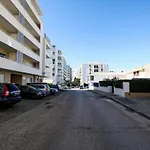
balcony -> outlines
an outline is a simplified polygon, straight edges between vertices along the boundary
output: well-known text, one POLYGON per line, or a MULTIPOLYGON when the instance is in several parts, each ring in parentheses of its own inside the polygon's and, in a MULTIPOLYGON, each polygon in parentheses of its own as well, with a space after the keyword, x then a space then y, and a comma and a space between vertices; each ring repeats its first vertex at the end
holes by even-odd
POLYGON ((26 0, 27 4, 27 8, 26 9, 31 18, 32 18, 38 27, 41 28, 40 26, 41 22, 40 16, 42 16, 42 14, 40 11, 39 14, 35 8, 37 6, 38 8, 38 3, 37 5, 32 3, 31 0, 26 0))
POLYGON ((0 58, 0 65, 1 63, 0 67, 1 69, 5 69, 9 70, 14 71, 25 73, 36 75, 42 75, 41 71, 38 69, 31 67, 27 65, 18 63, 14 61, 1 57, 0 58))
POLYGON ((21 4, 20 3, 20 2, 16 0, 17 1, 3 0, 2 1, 2 5, 6 7, 9 12, 18 20, 19 16, 19 12, 23 15, 25 19, 25 23, 24 25, 25 27, 35 38, 41 35, 41 31, 40 30, 32 19, 21 4), (7 7, 8 6, 10 7, 7 7))
POLYGON ((8 8, 5 8, 0 2, 0 13, 1 17, 0 15, 1 24, 8 29, 9 29, 10 26, 12 30, 14 28, 16 30, 21 32, 26 38, 26 39, 30 41, 32 45, 36 46, 35 47, 40 49, 41 47, 40 43, 39 42, 22 24, 20 24, 13 14, 10 13, 7 9, 8 8))
POLYGON ((6 33, 4 33, 4 32, 0 30, 0 38, 1 36, 0 41, 0 48, 6 49, 10 51, 17 51, 15 50, 22 52, 22 53, 27 55, 37 61, 40 61, 40 56, 38 56, 35 52, 31 51, 32 50, 28 48, 21 44, 17 41, 15 40, 6 33))

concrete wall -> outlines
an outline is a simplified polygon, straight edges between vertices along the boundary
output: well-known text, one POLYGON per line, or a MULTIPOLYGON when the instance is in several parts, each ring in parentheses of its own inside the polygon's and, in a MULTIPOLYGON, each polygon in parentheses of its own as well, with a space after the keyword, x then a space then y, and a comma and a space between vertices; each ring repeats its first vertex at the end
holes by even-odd
POLYGON ((150 98, 150 93, 134 93, 126 92, 125 95, 125 97, 133 99, 134 97, 135 99, 138 98, 142 99, 149 98, 150 98))
POLYGON ((100 86, 99 89, 100 91, 109 92, 107 93, 112 93, 112 86, 104 87, 100 86))
POLYGON ((123 82, 123 89, 117 88, 114 87, 114 94, 124 97, 125 97, 125 93, 128 92, 130 92, 129 86, 130 87, 128 82, 123 82))

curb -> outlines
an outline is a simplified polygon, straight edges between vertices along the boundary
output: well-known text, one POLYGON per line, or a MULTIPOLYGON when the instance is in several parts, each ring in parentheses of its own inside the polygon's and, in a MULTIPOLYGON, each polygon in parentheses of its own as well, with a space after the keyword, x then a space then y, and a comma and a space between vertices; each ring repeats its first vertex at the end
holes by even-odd
POLYGON ((143 117, 144 117, 149 120, 150 120, 150 116, 149 116, 144 113, 133 108, 132 107, 121 102, 115 98, 110 97, 112 96, 107 96, 99 93, 95 91, 89 90, 92 92, 97 94, 98 95, 108 98, 117 103, 130 110, 138 114, 143 117))

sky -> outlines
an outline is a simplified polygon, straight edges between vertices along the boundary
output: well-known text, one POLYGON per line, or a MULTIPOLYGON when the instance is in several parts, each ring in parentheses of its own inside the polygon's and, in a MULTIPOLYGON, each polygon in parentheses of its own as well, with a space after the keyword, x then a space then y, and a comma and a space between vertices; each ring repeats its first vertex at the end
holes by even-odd
POLYGON ((44 31, 50 39, 52 44, 57 46, 58 49, 62 50, 65 57, 68 63, 73 69, 77 69, 80 65, 80 64, 87 63, 91 61, 98 62, 106 62, 109 66, 110 70, 121 71, 121 70, 125 71, 130 70, 143 65, 150 63, 150 0, 37 0, 40 6, 43 13, 42 19, 44 24, 44 31))

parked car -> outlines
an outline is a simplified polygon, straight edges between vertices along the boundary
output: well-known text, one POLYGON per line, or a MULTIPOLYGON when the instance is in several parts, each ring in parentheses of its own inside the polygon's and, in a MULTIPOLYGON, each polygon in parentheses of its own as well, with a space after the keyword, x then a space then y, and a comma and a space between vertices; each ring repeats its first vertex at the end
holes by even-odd
POLYGON ((58 90, 54 88, 50 88, 50 94, 53 95, 58 93, 58 90))
POLYGON ((0 83, 0 104, 10 104, 12 105, 17 103, 21 101, 20 91, 16 85, 11 83, 0 83))
POLYGON ((50 88, 47 84, 29 84, 32 86, 41 91, 45 92, 47 97, 47 95, 50 95, 50 91, 51 93, 50 88))
POLYGON ((34 99, 43 98, 44 97, 43 93, 35 88, 35 87, 27 85, 23 85, 20 87, 21 93, 21 97, 24 98, 34 99))
POLYGON ((80 86, 80 89, 83 89, 83 86, 80 86))
POLYGON ((50 88, 52 93, 56 94, 57 93, 59 92, 58 89, 54 88, 50 88))
POLYGON ((53 88, 58 90, 59 91, 60 90, 58 85, 56 85, 48 84, 50 88, 53 88))

